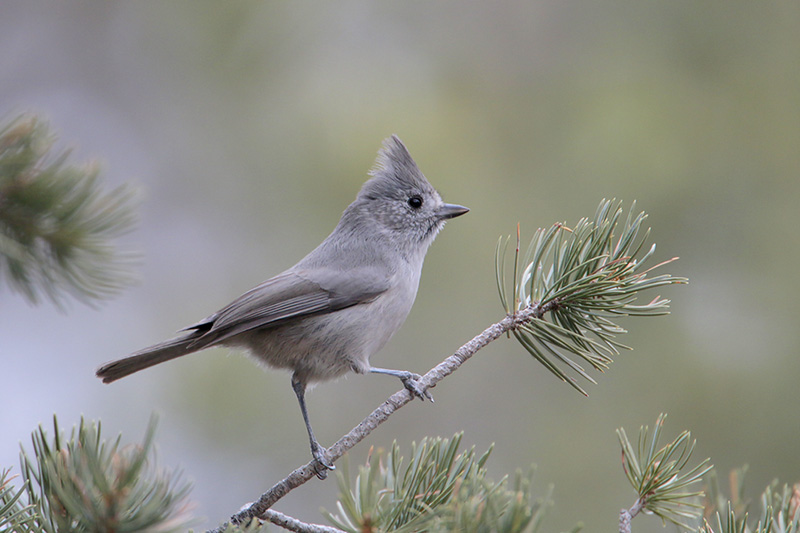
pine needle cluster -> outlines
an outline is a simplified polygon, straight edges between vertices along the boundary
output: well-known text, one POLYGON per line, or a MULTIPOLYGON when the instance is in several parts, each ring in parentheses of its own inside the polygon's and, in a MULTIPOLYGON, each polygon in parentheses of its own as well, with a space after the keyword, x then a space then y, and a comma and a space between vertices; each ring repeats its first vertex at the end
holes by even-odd
POLYGON ((135 220, 133 190, 125 185, 107 192, 101 189, 98 166, 92 163, 78 167, 69 163, 70 151, 52 155, 55 138, 44 121, 33 116, 21 116, 0 128, 0 279, 35 303, 45 296, 58 305, 62 303, 66 294, 88 304, 115 294, 133 280, 130 271, 132 256, 118 250, 112 241, 132 228, 135 220))
POLYGON ((800 483, 781 485, 777 479, 772 481, 764 490, 759 500, 760 508, 755 525, 752 524, 749 510, 751 503, 745 496, 744 483, 747 470, 747 466, 732 470, 729 476, 731 495, 728 499, 721 492, 717 477, 713 472, 707 477, 706 486, 707 499, 703 522, 698 533, 800 533, 800 483))
POLYGON ((576 355, 598 371, 606 370, 619 349, 630 349, 616 339, 627 331, 616 323, 617 318, 628 316, 655 316, 667 314, 669 300, 656 296, 644 304, 636 303, 642 292, 670 285, 686 283, 687 279, 665 274, 650 276, 653 270, 672 262, 676 258, 645 268, 645 264, 655 252, 655 244, 646 246, 650 231, 642 228, 647 216, 644 212, 636 213, 634 203, 624 220, 621 203, 613 200, 602 200, 593 219, 583 218, 572 229, 560 223, 536 232, 520 264, 520 236, 518 227, 511 284, 506 281, 509 238, 499 240, 496 253, 497 288, 506 313, 521 318, 511 333, 533 357, 555 375, 586 396, 585 391, 569 373, 573 372, 590 382, 596 383, 583 367, 567 354, 576 355))
POLYGON ((0 478, 0 487, 5 483, 5 492, 0 491, 0 523, 15 533, 98 532, 134 532, 149 531, 172 532, 184 531, 192 520, 187 498, 190 486, 182 479, 180 472, 169 472, 157 468, 151 455, 156 420, 151 420, 142 445, 122 447, 120 437, 109 442, 102 438, 100 424, 81 420, 68 437, 60 429, 54 416, 54 433, 51 438, 41 426, 32 435, 32 455, 23 450, 21 454, 22 488, 14 494, 7 479, 0 478))
POLYGON ((401 456, 398 445, 394 443, 390 452, 379 457, 372 456, 366 465, 362 466, 353 485, 347 475, 339 474, 340 498, 337 504, 338 514, 324 512, 330 522, 340 529, 349 533, 386 532, 410 533, 420 531, 439 532, 462 531, 510 533, 532 533, 538 531, 549 501, 549 494, 543 499, 533 500, 531 488, 533 468, 526 475, 519 471, 511 481, 507 477, 495 483, 487 478, 485 464, 492 449, 478 457, 473 449, 460 451, 461 433, 450 439, 424 439, 418 444, 412 445, 411 457, 407 465, 401 456))
POLYGON ((691 522, 701 517, 703 506, 697 502, 704 492, 698 490, 691 490, 690 487, 699 484, 704 476, 713 468, 708 458, 691 468, 687 468, 695 446, 695 441, 691 440, 690 432, 684 431, 674 440, 662 447, 658 447, 666 415, 662 414, 658 418, 651 435, 647 426, 640 428, 637 446, 632 445, 622 427, 617 432, 622 450, 623 470, 637 494, 637 499, 631 509, 622 511, 621 522, 627 523, 641 511, 653 514, 684 529, 692 530, 691 522))

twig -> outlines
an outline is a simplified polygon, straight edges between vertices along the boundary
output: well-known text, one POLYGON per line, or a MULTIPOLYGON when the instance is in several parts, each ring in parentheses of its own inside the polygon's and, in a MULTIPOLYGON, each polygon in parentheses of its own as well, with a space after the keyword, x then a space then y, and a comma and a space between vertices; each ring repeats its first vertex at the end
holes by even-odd
POLYGON ((284 514, 270 509, 264 513, 264 518, 274 524, 288 530, 300 533, 342 533, 342 530, 324 525, 306 523, 284 514))
POLYGON ((620 522, 619 529, 620 533, 631 533, 631 521, 644 507, 646 502, 640 498, 634 504, 630 509, 622 509, 620 512, 620 522))
MULTIPOLYGON (((545 313, 557 309, 560 304, 558 300, 552 300, 543 305, 533 304, 514 314, 506 316, 503 320, 490 326, 458 349, 458 350, 424 375, 418 383, 423 390, 435 387, 438 382, 454 372, 479 350, 505 333, 512 330, 533 319, 543 317, 545 313)), ((397 410, 413 400, 414 396, 405 388, 392 395, 348 433, 327 449, 328 461, 334 462, 367 436, 397 410)), ((267 510, 289 492, 316 476, 315 462, 311 461, 305 465, 296 469, 262 495, 256 502, 252 503, 231 517, 231 522, 238 524, 246 522, 254 518, 267 519, 267 510)), ((229 524, 224 524, 218 528, 207 533, 222 533, 229 524)))

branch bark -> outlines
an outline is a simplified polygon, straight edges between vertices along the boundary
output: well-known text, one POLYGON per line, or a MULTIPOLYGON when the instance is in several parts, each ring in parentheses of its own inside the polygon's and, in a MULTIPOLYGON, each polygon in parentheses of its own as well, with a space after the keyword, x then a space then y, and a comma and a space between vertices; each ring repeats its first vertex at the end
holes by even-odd
MULTIPOLYGON (((552 300, 543 305, 533 304, 517 312, 490 326, 458 349, 455 353, 427 372, 418 382, 423 390, 435 387, 437 383, 454 372, 479 350, 506 333, 533 319, 542 318, 544 314, 557 308, 560 303, 556 300, 552 300)), ((330 462, 334 462, 366 437, 397 410, 413 400, 414 396, 405 388, 392 395, 348 433, 327 449, 327 455, 330 462)), ((296 469, 253 502, 231 517, 231 522, 235 524, 245 523, 254 518, 271 520, 269 516, 275 516, 273 512, 267 512, 276 502, 292 490, 317 476, 313 459, 307 464, 296 469)), ((222 533, 228 525, 227 523, 207 533, 222 533)))
POLYGON ((269 509, 264 514, 264 518, 272 523, 285 529, 299 533, 342 533, 342 530, 327 526, 316 524, 311 524, 303 522, 282 513, 269 509))
POLYGON ((643 499, 639 498, 630 509, 623 509, 620 511, 619 528, 620 533, 631 533, 631 520, 643 509, 646 502, 643 499))

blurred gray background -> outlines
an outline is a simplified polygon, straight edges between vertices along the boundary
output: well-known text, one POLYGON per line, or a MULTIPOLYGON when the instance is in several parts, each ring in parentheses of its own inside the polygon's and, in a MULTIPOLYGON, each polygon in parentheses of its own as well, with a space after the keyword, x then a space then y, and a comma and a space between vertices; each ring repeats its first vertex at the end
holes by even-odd
MULTIPOLYGON (((142 190, 141 223, 123 244, 141 252, 140 283, 95 311, 75 303, 63 314, 48 305, 33 307, 3 287, 0 296, 0 466, 18 466, 17 451, 40 422, 49 427, 54 412, 66 428, 84 417, 101 420, 109 437, 122 432, 127 443, 139 440, 152 412, 161 414, 157 438, 160 465, 181 467, 193 483, 197 513, 214 526, 309 457, 305 431, 285 372, 262 372, 244 356, 212 349, 103 387, 92 373, 99 364, 169 336, 297 261, 328 234, 365 179, 382 139, 396 132, 446 200, 469 206, 473 212, 448 224, 428 255, 417 302, 406 324, 373 363, 424 372, 502 315, 492 270, 495 242, 521 223, 524 241, 539 227, 592 214, 603 196, 632 201, 649 213, 658 260, 681 256, 668 270, 692 282, 663 292, 674 301, 670 317, 624 321, 633 351, 622 354, 585 398, 552 377, 513 341, 501 338, 435 389, 436 404, 412 403, 355 449, 350 464, 360 463, 370 449, 464 430, 464 443, 483 449, 496 442, 489 468, 495 478, 537 462, 540 494, 553 482, 556 505, 546 525, 552 532, 585 520, 588 532, 616 531, 617 511, 635 498, 621 470, 615 428, 623 426, 632 434, 667 411, 666 436, 689 428, 698 440, 697 460, 710 456, 724 479, 731 467, 750 464, 749 493, 754 498, 773 477, 792 482, 799 478, 797 387, 800 365, 797 311, 800 209, 800 3, 735 1, 531 2, 89 2, 4 1, 0 9, 0 114, 5 120, 30 109, 45 114, 76 162, 99 158, 108 186, 132 182, 142 190)), ((308 397, 314 427, 322 444, 331 443, 399 387, 393 378, 352 376, 316 387, 308 397)), ((281 501, 277 508, 305 520, 322 521, 318 508, 335 508, 336 483, 311 482, 281 501)), ((636 531, 661 531, 659 520, 641 516, 636 531)))

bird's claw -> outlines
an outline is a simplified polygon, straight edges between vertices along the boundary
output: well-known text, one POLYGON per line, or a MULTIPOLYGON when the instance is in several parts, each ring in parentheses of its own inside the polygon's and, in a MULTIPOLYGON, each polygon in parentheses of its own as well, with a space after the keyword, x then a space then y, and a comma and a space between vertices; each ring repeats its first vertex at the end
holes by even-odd
POLYGON ((314 459, 314 467, 316 475, 320 480, 327 479, 327 470, 335 470, 335 466, 327 457, 327 450, 316 442, 316 446, 312 446, 312 455, 314 459))
POLYGON ((405 388, 411 392, 415 396, 419 398, 424 402, 426 398, 433 403, 434 399, 428 390, 421 387, 418 381, 422 378, 419 374, 408 372, 401 380, 405 388))

